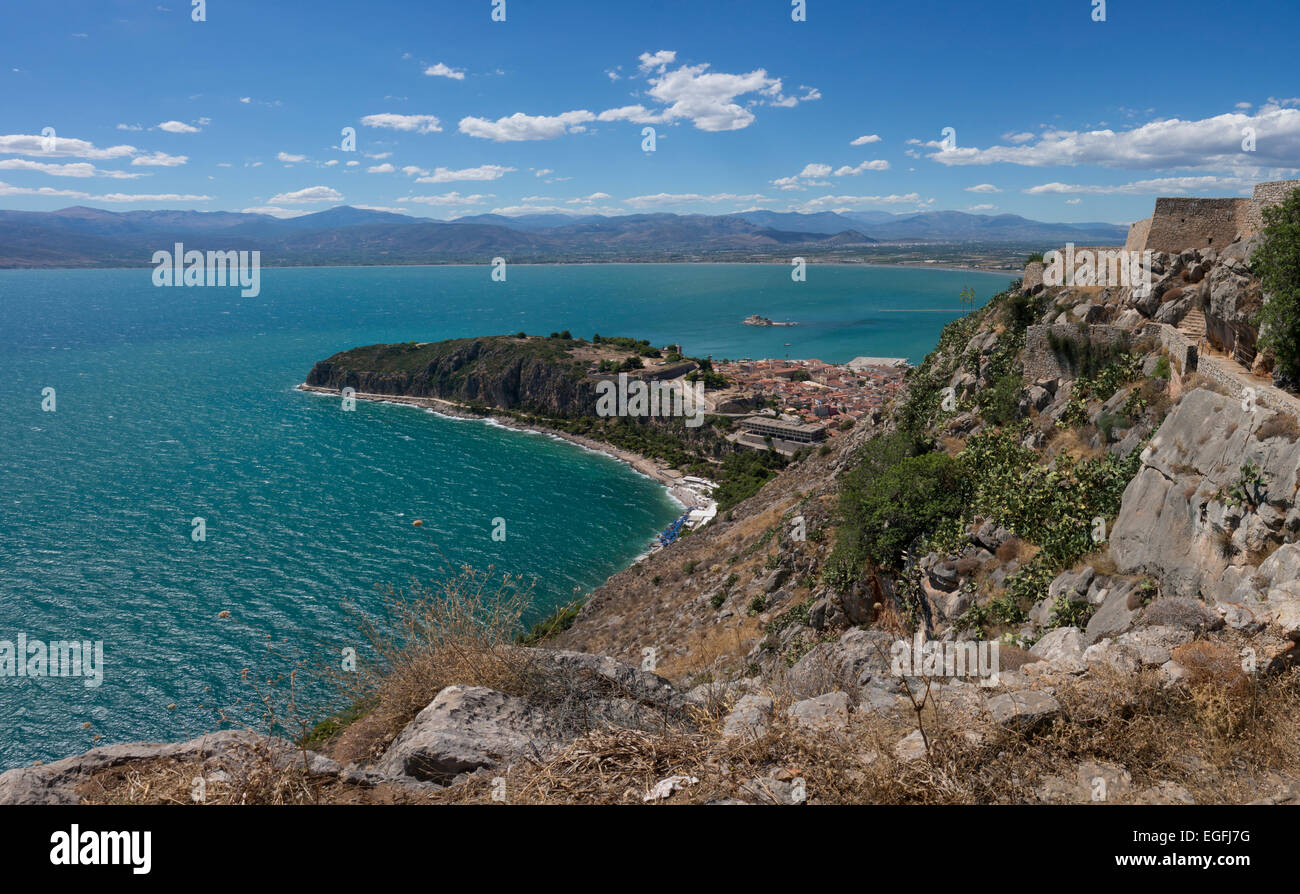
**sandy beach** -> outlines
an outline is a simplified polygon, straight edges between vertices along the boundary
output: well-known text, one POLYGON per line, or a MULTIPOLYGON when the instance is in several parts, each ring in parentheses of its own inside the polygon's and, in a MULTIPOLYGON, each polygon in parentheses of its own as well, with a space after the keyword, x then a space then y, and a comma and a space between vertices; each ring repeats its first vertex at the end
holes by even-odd
MULTIPOLYGON (((359 400, 404 404, 431 410, 440 414, 457 418, 489 420, 503 427, 546 434, 569 442, 588 450, 606 455, 625 463, 638 472, 662 484, 673 498, 687 509, 702 508, 707 504, 696 491, 681 484, 683 473, 654 458, 622 449, 598 440, 557 430, 540 423, 526 424, 507 416, 483 415, 469 411, 464 405, 438 398, 375 394, 358 392, 354 396, 359 400)), ((297 385, 297 390, 324 395, 339 396, 338 390, 304 384, 297 385)))

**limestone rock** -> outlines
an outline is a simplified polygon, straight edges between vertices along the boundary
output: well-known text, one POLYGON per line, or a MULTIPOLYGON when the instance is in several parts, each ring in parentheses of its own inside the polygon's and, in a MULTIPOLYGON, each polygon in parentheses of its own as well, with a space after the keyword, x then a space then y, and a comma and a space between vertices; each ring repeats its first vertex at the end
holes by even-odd
POLYGON ((1056 715, 1060 712, 1060 705, 1053 695, 1043 690, 1023 690, 1001 694, 990 699, 986 705, 989 713, 995 723, 1024 732, 1032 730, 1056 715))
POLYGON ((847 723, 850 701, 848 694, 843 692, 833 692, 797 702, 788 709, 787 714, 798 723, 811 727, 834 728, 843 728, 847 723))
POLYGON ((751 694, 743 697, 738 701, 724 721, 723 739, 735 738, 750 739, 758 738, 766 733, 774 710, 774 701, 768 697, 751 694))

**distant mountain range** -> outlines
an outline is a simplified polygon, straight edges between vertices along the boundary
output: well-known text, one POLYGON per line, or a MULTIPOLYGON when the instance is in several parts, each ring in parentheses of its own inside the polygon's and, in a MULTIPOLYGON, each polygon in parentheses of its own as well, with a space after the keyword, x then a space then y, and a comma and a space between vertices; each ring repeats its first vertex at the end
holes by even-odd
POLYGON ((799 254, 848 257, 854 252, 887 243, 1004 244, 1046 249, 1071 241, 1077 244, 1120 244, 1127 228, 1104 223, 1048 224, 1009 214, 989 216, 956 212, 926 212, 898 215, 882 212, 800 214, 792 212, 753 211, 721 216, 660 213, 613 216, 542 214, 516 216, 485 214, 440 221, 345 206, 287 219, 252 213, 181 211, 114 212, 79 206, 52 212, 0 211, 0 267, 150 267, 153 252, 183 242, 187 250, 260 250, 264 266, 478 262, 497 255, 518 262, 790 257, 799 254))

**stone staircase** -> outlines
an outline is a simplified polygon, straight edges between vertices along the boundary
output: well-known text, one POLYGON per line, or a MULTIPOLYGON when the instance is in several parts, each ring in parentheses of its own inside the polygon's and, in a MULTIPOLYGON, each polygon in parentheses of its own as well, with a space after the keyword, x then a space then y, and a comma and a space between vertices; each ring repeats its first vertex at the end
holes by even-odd
POLYGON ((1204 337, 1206 333, 1206 322, 1203 312, 1199 309, 1191 309, 1183 318, 1176 328, 1195 343, 1204 337))

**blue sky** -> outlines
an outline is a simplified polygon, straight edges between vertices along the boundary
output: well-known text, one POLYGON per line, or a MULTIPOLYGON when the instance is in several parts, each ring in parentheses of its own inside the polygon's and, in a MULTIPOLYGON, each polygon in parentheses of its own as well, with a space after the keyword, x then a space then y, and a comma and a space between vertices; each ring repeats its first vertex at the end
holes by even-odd
POLYGON ((1155 195, 1246 195, 1255 180, 1293 177, 1300 168, 1300 69, 1294 61, 1300 6, 1292 0, 1243 4, 1114 0, 1106 4, 1105 21, 1093 21, 1094 0, 890 3, 807 0, 805 22, 792 21, 790 0, 605 0, 505 0, 506 21, 492 22, 493 0, 267 2, 263 0, 207 0, 205 21, 192 21, 192 0, 10 0, 0 13, 0 208, 46 210, 81 204, 118 210, 176 208, 302 214, 344 203, 442 219, 492 211, 727 213, 757 207, 783 211, 948 209, 1020 214, 1042 220, 1127 222, 1148 215, 1155 195), (356 152, 342 152, 342 130, 356 130, 356 152), (655 128, 656 151, 644 152, 642 130, 655 128), (1247 127, 1254 131, 1253 150, 1242 149, 1247 127))

